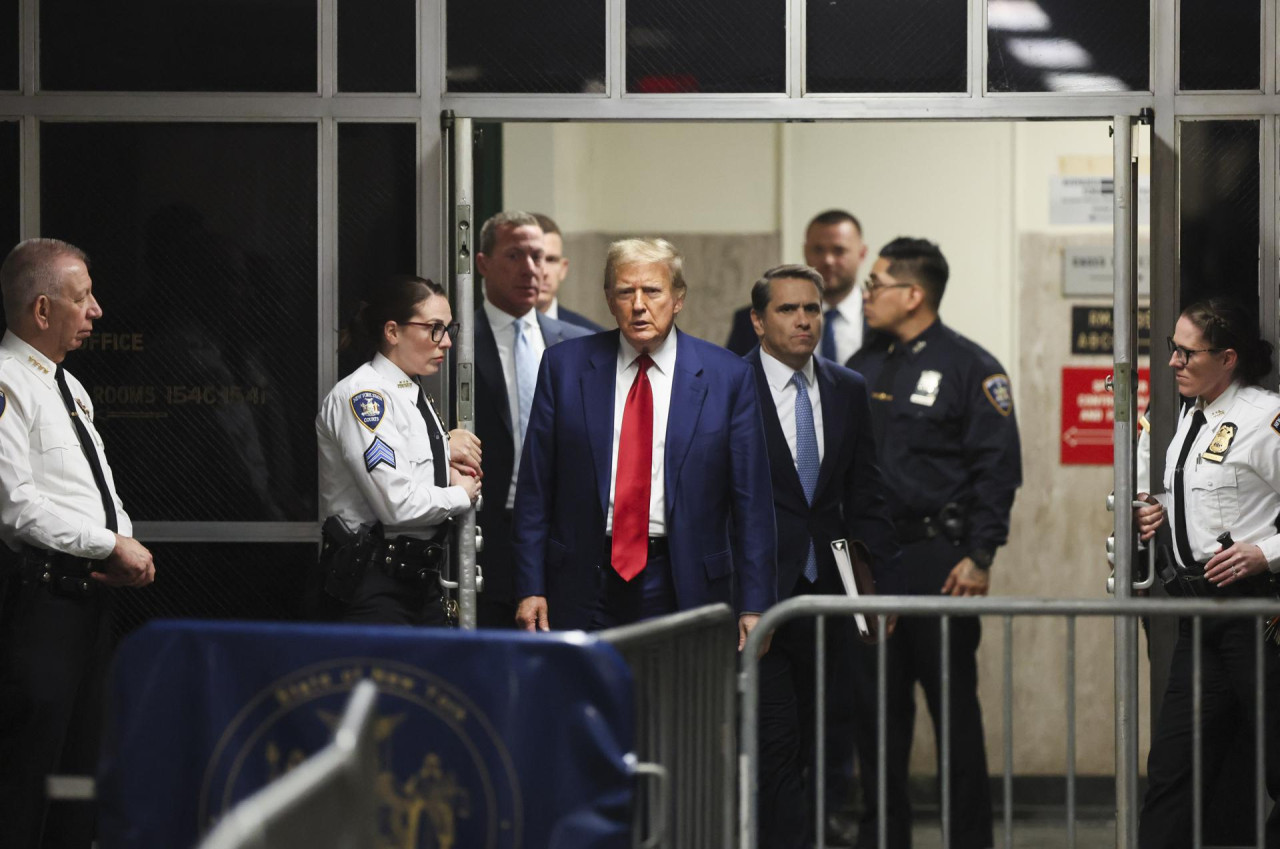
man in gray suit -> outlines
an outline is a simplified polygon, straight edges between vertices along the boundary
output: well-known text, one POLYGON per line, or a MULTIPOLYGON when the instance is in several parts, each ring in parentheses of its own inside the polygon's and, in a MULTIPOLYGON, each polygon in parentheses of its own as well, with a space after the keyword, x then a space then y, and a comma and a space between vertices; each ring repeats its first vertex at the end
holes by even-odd
POLYGON ((484 549, 478 556, 486 583, 478 598, 477 621, 481 627, 514 627, 516 606, 513 594, 513 551, 511 541, 511 513, 521 452, 542 352, 562 340, 589 334, 588 330, 549 318, 536 310, 541 281, 544 250, 542 230, 533 214, 511 211, 492 216, 481 228, 477 267, 484 280, 485 302, 475 314, 476 430, 484 451, 485 502, 477 518, 484 532, 484 549))

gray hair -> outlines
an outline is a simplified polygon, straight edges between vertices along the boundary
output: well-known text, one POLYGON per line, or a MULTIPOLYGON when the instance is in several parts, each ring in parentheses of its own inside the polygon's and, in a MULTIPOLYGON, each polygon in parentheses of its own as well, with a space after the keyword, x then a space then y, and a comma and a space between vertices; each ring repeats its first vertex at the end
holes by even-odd
POLYGON ((683 275, 683 258, 676 248, 669 242, 660 238, 645 239, 635 238, 616 241, 610 245, 607 255, 604 277, 604 287, 607 292, 612 288, 619 270, 626 266, 641 264, 663 264, 666 268, 674 290, 683 293, 688 287, 683 275))
POLYGON ((89 266, 89 259, 83 250, 67 242, 51 238, 33 238, 21 242, 12 249, 0 267, 0 287, 6 314, 11 325, 41 294, 53 298, 61 294, 61 278, 55 269, 57 260, 64 257, 72 257, 89 266))
POLYGON ((533 214, 521 211, 503 211, 492 216, 483 224, 480 234, 480 241, 479 252, 491 257, 496 242, 499 229, 522 227, 526 226, 539 227, 539 221, 533 214))

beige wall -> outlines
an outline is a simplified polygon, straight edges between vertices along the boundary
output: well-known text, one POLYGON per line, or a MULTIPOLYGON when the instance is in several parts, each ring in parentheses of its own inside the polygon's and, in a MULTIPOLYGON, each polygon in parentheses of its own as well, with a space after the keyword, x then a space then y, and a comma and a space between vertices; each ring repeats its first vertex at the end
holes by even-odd
MULTIPOLYGON (((1106 123, 886 123, 849 124, 587 125, 508 125, 504 144, 506 205, 549 212, 560 220, 573 266, 564 300, 606 322, 598 276, 609 237, 653 233, 665 235, 688 252, 692 296, 679 324, 690 332, 723 342, 731 309, 746 302, 750 281, 770 263, 799 260, 804 225, 813 214, 831 206, 847 208, 861 218, 872 256, 879 246, 898 235, 924 236, 940 243, 953 269, 942 311, 945 321, 984 345, 1003 362, 1013 378, 1023 443, 1024 485, 1015 504, 1010 543, 998 556, 993 576, 994 595, 1102 598, 1107 572, 1103 545, 1111 523, 1102 503, 1111 486, 1109 467, 1059 466, 1061 366, 1071 364, 1106 365, 1107 359, 1069 357, 1070 303, 1061 296, 1062 249, 1068 244, 1108 244, 1110 227, 1056 227, 1049 223, 1049 181, 1056 174, 1110 173, 1111 145, 1106 123)), ((1065 624, 1028 619, 1014 624, 1014 770, 1021 774, 1060 774, 1065 768, 1065 624)), ((1109 620, 1082 620, 1077 624, 1078 768, 1082 774, 1110 774, 1113 768, 1112 631, 1109 620)), ((997 773, 1002 765, 1003 624, 999 619, 985 622, 979 670, 991 767, 997 773)), ((919 772, 933 771, 932 733, 921 707, 914 766, 919 772)))

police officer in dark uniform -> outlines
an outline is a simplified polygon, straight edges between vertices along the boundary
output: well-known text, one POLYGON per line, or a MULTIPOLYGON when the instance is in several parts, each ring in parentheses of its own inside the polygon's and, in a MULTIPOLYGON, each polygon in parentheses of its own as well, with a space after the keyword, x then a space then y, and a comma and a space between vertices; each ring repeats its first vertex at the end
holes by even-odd
MULTIPOLYGON (((989 352, 945 326, 937 315, 949 274, 948 264, 936 245, 923 239, 899 238, 884 246, 865 285, 864 313, 870 328, 889 334, 893 342, 884 350, 864 349, 850 359, 849 366, 863 374, 870 390, 873 427, 910 594, 987 595, 990 569, 997 548, 1006 542, 1013 497, 1021 481, 1020 446, 1009 377, 989 352)), ((935 617, 904 617, 888 643, 887 696, 887 831, 890 847, 909 847, 911 818, 907 782, 915 712, 914 682, 921 682, 939 740, 941 723, 940 620, 935 617)), ((981 849, 992 846, 992 814, 981 712, 977 694, 976 654, 981 625, 975 616, 951 619, 950 657, 951 825, 950 845, 955 849, 981 849)), ((876 780, 874 725, 862 722, 858 742, 865 777, 876 780)), ((864 816, 859 845, 875 846, 875 809, 864 816)), ((874 660, 865 656, 860 687, 874 693, 874 660)))

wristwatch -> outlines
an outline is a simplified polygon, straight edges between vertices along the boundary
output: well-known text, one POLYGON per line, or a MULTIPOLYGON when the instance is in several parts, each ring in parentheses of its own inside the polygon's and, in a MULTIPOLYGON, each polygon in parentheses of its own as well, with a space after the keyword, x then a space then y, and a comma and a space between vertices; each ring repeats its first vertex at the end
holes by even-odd
POLYGON ((989 570, 994 558, 994 551, 986 548, 979 548, 970 551, 968 557, 974 562, 976 566, 984 571, 989 570))

